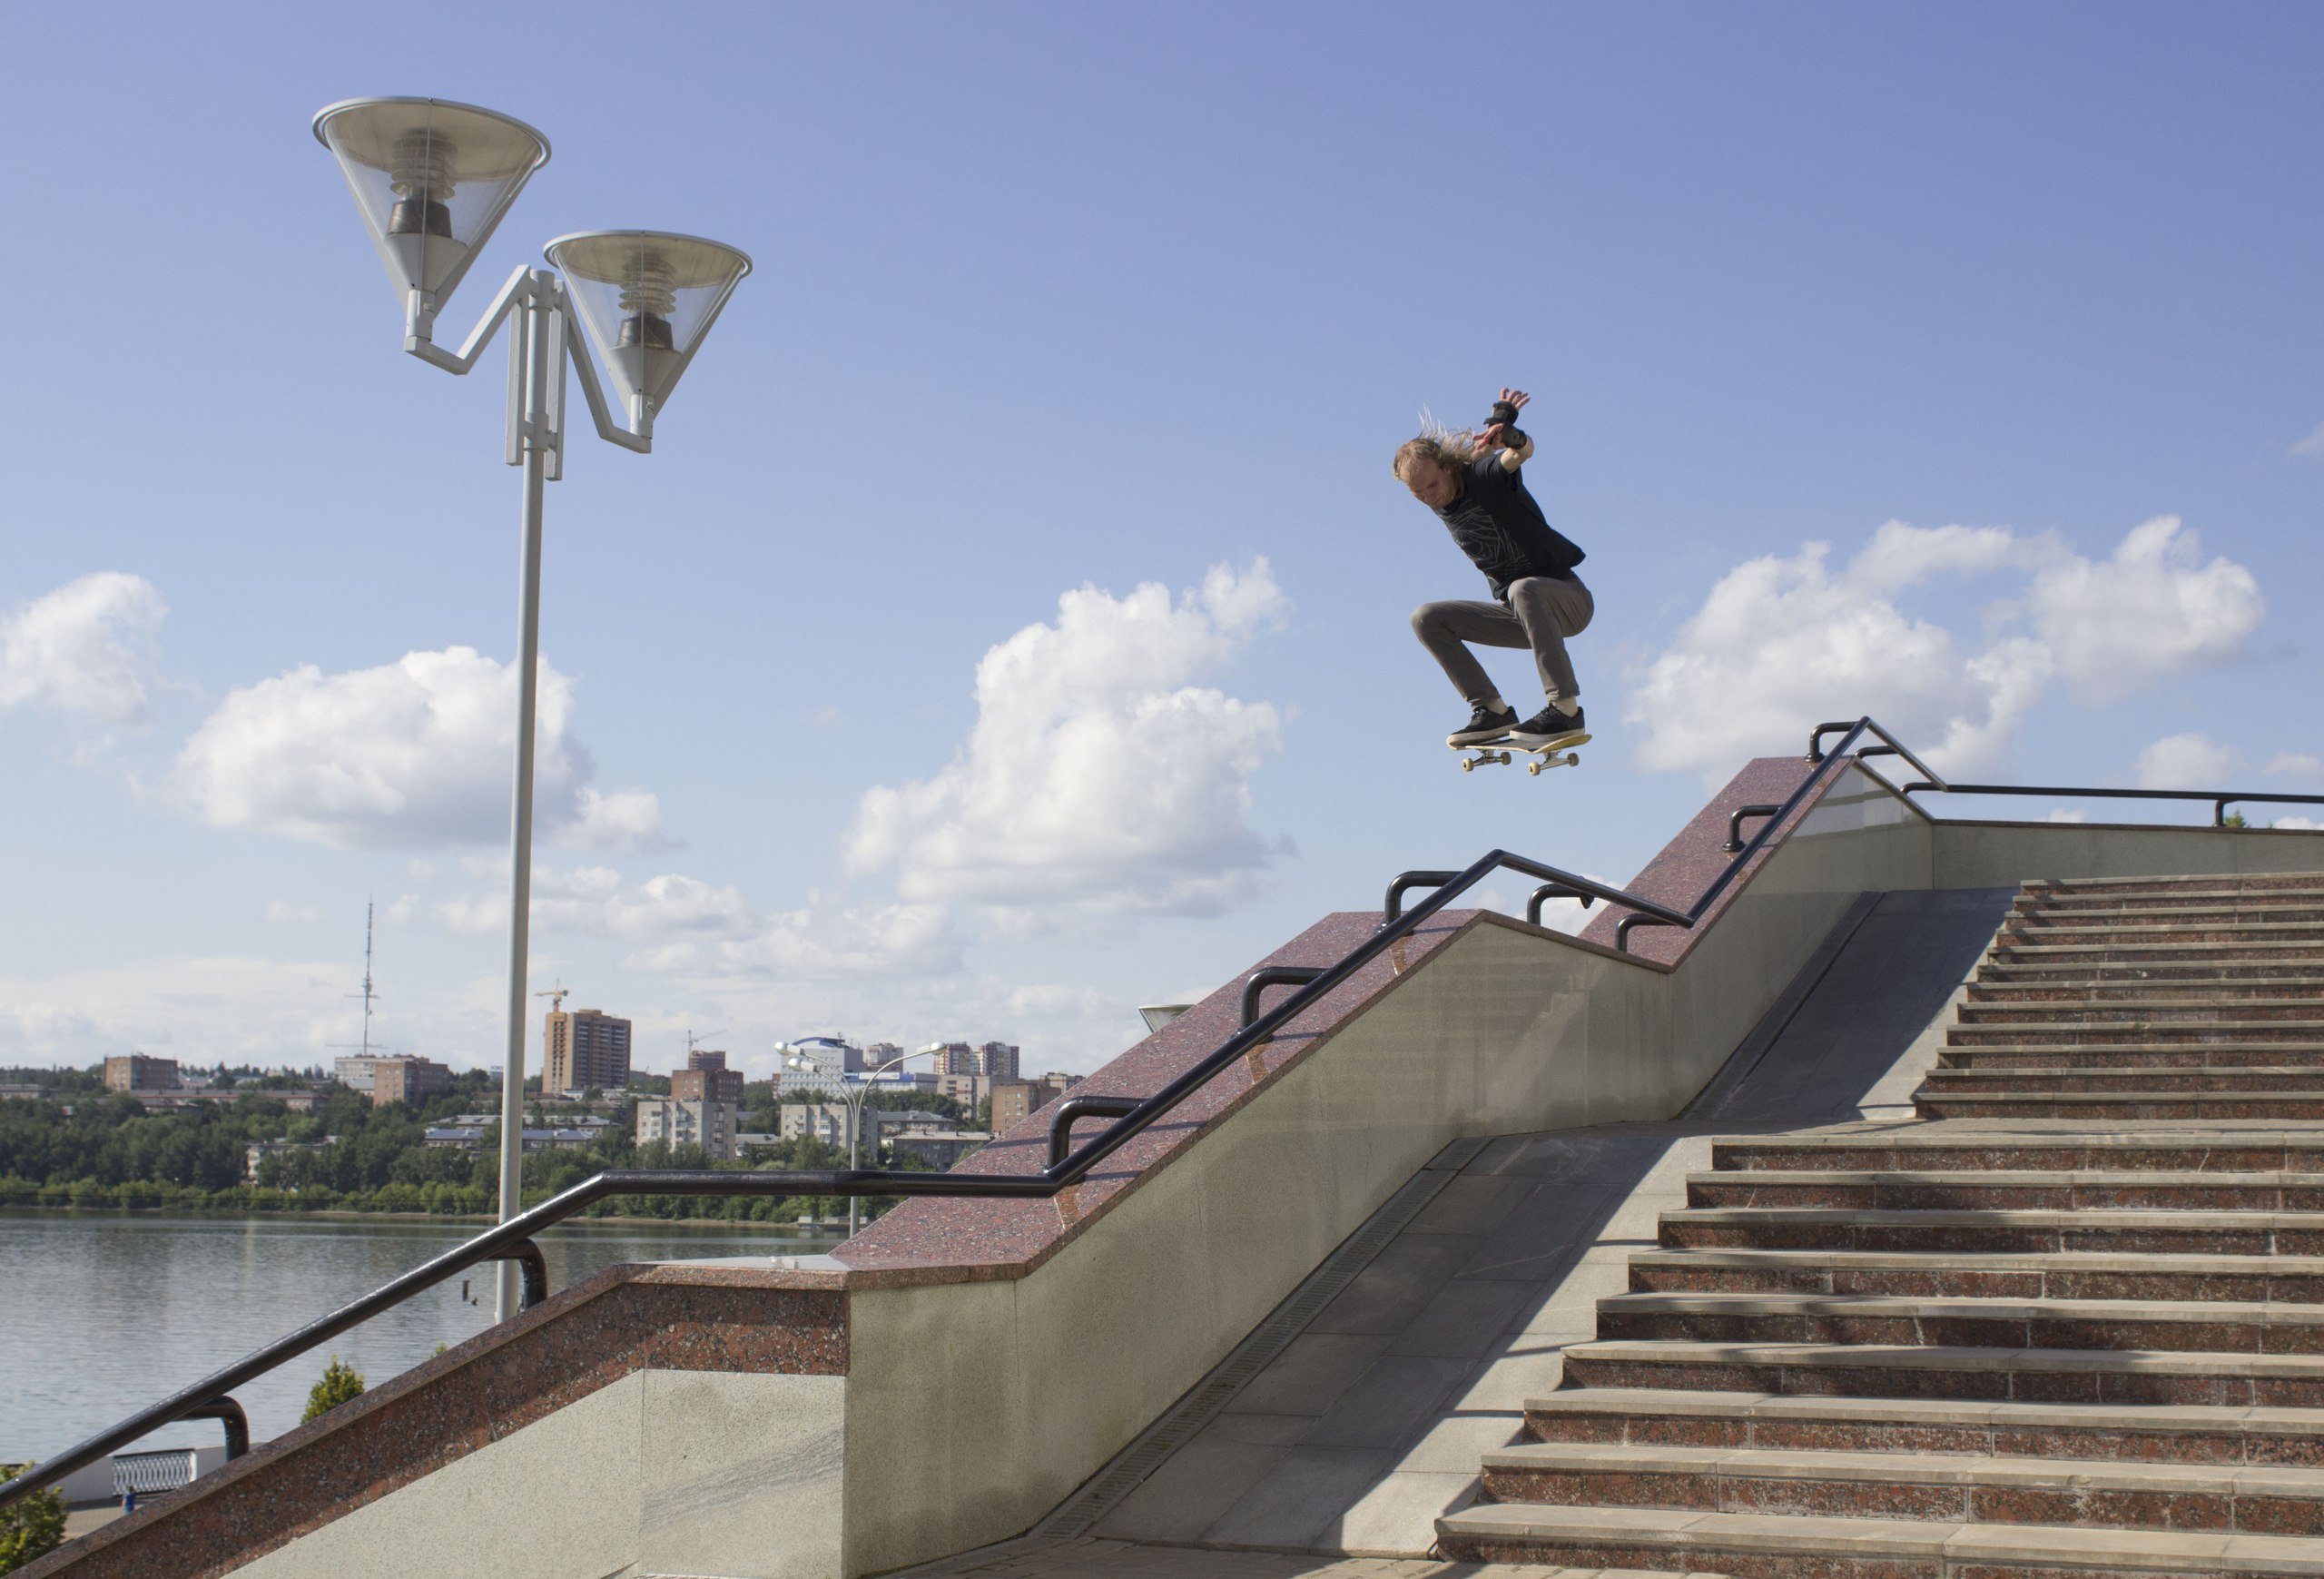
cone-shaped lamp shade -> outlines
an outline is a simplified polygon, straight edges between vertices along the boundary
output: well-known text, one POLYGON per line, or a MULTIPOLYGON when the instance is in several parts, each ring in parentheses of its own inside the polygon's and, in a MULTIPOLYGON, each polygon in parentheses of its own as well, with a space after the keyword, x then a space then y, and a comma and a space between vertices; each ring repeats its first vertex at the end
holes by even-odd
POLYGON ((699 238, 652 231, 577 232, 551 242, 546 250, 548 260, 566 277, 572 299, 607 376, 633 413, 649 417, 661 410, 735 286, 752 267, 750 258, 734 248, 699 238))
POLYGON ((443 305, 531 174, 550 157, 547 141, 529 125, 490 111, 435 98, 388 97, 345 101, 319 112, 312 124, 316 136, 337 156, 400 301, 415 289, 428 293, 434 308, 443 305))

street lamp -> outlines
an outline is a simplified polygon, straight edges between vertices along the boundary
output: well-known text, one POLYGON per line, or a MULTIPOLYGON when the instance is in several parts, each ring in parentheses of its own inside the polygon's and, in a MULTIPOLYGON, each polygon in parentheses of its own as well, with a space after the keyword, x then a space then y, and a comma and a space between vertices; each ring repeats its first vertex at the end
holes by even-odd
MULTIPOLYGON (((752 262, 738 250, 695 237, 645 231, 584 232, 554 240, 545 250, 551 269, 517 268, 458 352, 435 344, 435 319, 527 181, 550 158, 547 140, 526 123, 488 110, 430 97, 373 97, 332 104, 313 117, 313 133, 339 161, 405 313, 405 351, 455 375, 469 372, 504 321, 511 322, 506 461, 523 469, 517 723, 513 785, 511 895, 499 1199, 501 1221, 521 1211, 524 1055, 544 482, 562 479, 566 369, 576 373, 598 436, 634 453, 650 453, 654 421, 752 262), (608 406, 596 359, 622 400, 621 420, 608 406), (569 325, 576 317, 596 357, 589 355, 569 325)), ((496 1316, 503 1320, 520 1308, 517 1266, 510 1261, 501 1265, 496 1316)))

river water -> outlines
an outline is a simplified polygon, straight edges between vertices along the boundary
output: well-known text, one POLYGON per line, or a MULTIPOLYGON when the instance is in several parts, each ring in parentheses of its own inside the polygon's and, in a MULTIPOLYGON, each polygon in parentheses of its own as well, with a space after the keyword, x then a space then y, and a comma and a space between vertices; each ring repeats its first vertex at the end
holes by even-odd
MULTIPOLYGON (((384 1220, 237 1219, 101 1213, 17 1212, 0 1216, 0 1462, 47 1457, 477 1234, 481 1225, 384 1220)), ((296 1426, 308 1393, 334 1353, 376 1385, 491 1324, 493 1272, 488 1266, 451 1278, 236 1391, 258 1443, 296 1426)), ((838 1242, 823 1230, 566 1223, 541 1237, 554 1291, 617 1262, 817 1253, 838 1242)), ((223 1439, 217 1421, 164 1426, 137 1446, 211 1445, 223 1439)))

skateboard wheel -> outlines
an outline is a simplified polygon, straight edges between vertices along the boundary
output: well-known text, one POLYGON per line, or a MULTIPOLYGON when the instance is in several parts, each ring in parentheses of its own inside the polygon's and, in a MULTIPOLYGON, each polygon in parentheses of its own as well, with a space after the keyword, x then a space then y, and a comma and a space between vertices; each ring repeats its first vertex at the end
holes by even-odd
POLYGON ((1548 764, 1538 761, 1528 765, 1528 775, 1538 776, 1548 764))
POLYGON ((1477 763, 1477 759, 1464 759, 1462 765, 1463 773, 1472 771, 1477 763))

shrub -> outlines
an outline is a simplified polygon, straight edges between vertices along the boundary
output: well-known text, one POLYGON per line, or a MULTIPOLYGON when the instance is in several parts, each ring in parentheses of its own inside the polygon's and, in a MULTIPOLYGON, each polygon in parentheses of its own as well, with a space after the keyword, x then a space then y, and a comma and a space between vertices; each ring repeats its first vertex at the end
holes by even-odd
MULTIPOLYGON (((65 1510, 62 1491, 53 1487, 37 1492, 0 1511, 0 1574, 10 1572, 56 1548, 63 1542, 65 1525, 65 1510)), ((0 1464, 0 1480, 11 1479, 33 1467, 31 1464, 0 1464)))
POLYGON ((332 1408, 362 1394, 365 1389, 364 1377, 333 1355, 321 1377, 311 1391, 300 1424, 310 1422, 332 1408))

